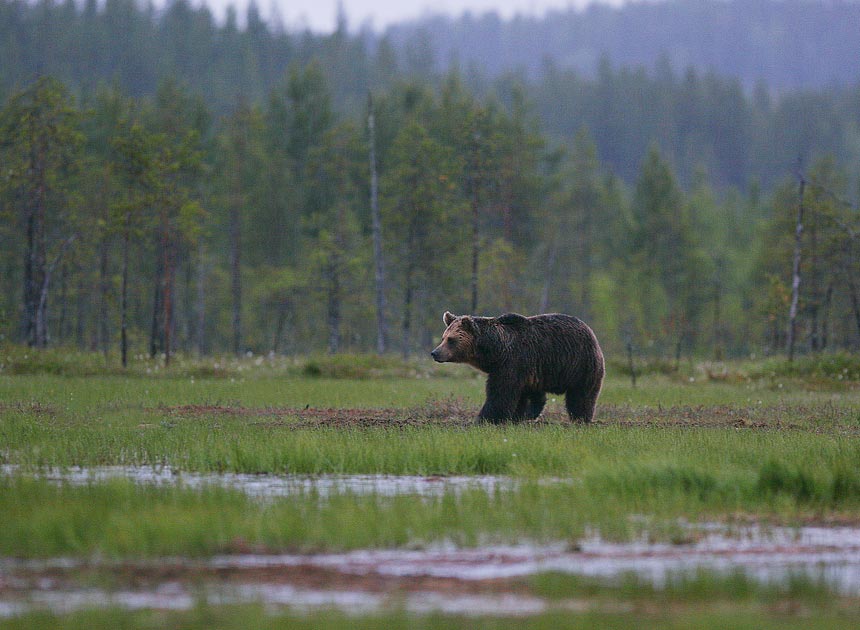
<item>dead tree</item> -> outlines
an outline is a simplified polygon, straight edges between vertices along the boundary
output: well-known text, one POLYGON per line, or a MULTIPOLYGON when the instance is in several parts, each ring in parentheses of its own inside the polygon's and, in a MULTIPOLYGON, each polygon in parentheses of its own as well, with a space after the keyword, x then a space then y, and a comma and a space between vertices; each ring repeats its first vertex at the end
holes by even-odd
POLYGON ((123 255, 121 275, 120 318, 120 334, 121 364, 123 368, 127 368, 128 356, 128 287, 129 265, 129 254, 131 234, 131 215, 130 211, 126 211, 124 218, 123 237, 123 255))
POLYGON ((796 222, 792 274, 792 288, 787 335, 787 352, 789 361, 793 361, 796 329, 796 322, 798 307, 801 278, 801 253, 803 226, 804 196, 806 182, 802 173, 799 177, 799 194, 797 218, 796 222))
POLYGON ((377 354, 385 354, 388 335, 388 328, 386 316, 385 277, 385 268, 382 247, 382 232, 378 193, 378 176, 376 156, 375 129, 375 117, 372 98, 372 94, 368 94, 368 103, 369 158, 370 162, 371 180, 370 200, 371 208, 373 248, 374 255, 377 327, 377 354))
POLYGON ((467 194, 471 211, 472 248, 471 265, 471 299, 470 303, 471 313, 477 313, 478 304, 479 262, 481 241, 480 234, 480 217, 481 199, 480 194, 481 154, 481 134, 476 121, 472 136, 472 140, 469 146, 468 163, 469 170, 467 183, 468 190, 467 194))
POLYGON ((231 281, 232 315, 233 351, 236 356, 240 355, 242 350, 242 322, 241 318, 242 312, 241 256, 241 224, 238 194, 229 210, 230 272, 231 281))

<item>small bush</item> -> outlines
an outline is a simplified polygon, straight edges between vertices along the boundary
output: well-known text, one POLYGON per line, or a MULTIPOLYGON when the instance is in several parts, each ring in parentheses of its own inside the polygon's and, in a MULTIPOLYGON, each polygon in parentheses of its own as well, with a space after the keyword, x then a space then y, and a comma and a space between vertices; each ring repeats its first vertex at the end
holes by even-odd
POLYGON ((320 355, 309 358, 300 369, 302 376, 333 378, 353 379, 370 378, 386 376, 415 376, 415 366, 405 361, 389 356, 381 356, 369 354, 336 354, 334 355, 320 355))
POLYGON ((807 503, 817 498, 822 498, 822 489, 806 471, 787 466, 781 462, 769 459, 760 469, 756 488, 759 493, 766 496, 781 494, 788 495, 800 503, 807 503))
POLYGON ((6 347, 0 357, 0 373, 12 375, 32 375, 43 374, 65 376, 81 376, 108 375, 119 370, 108 366, 103 355, 93 352, 86 352, 63 349, 45 349, 41 350, 19 347, 6 347))
POLYGON ((609 473, 601 473, 589 476, 588 483, 594 485, 595 490, 607 495, 632 496, 644 496, 658 494, 679 495, 693 497, 705 503, 714 496, 720 489, 717 479, 714 475, 706 471, 687 466, 671 465, 660 465, 631 466, 627 468, 609 473))
MULTIPOLYGON (((676 361, 672 359, 662 358, 646 358, 636 357, 634 360, 634 369, 637 377, 645 375, 673 375, 679 373, 679 367, 676 361)), ((611 359, 607 361, 607 366, 608 370, 617 375, 630 376, 631 372, 629 361, 625 358, 620 357, 615 359, 611 359)))
POLYGON ((754 377, 769 377, 824 378, 842 381, 860 381, 860 355, 845 353, 834 353, 799 357, 790 362, 786 358, 772 359, 752 366, 750 375, 754 377))
POLYGON ((855 471, 842 469, 836 471, 833 478, 831 486, 831 497, 833 505, 840 505, 848 503, 857 503, 860 499, 860 475, 855 471))
POLYGON ((419 378, 456 376, 461 377, 465 375, 473 376, 479 374, 475 370, 465 369, 461 366, 440 366, 429 360, 406 360, 392 355, 360 354, 337 354, 335 355, 313 355, 303 362, 298 363, 297 373, 302 376, 316 378, 355 379, 390 378, 419 378))

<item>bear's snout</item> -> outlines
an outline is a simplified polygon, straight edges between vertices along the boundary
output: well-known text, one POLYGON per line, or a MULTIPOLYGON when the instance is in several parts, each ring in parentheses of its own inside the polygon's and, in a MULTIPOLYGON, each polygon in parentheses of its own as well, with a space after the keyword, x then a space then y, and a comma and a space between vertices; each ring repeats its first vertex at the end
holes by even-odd
POLYGON ((444 363, 452 360, 452 356, 450 351, 444 347, 444 344, 441 344, 431 351, 431 355, 436 362, 444 363))

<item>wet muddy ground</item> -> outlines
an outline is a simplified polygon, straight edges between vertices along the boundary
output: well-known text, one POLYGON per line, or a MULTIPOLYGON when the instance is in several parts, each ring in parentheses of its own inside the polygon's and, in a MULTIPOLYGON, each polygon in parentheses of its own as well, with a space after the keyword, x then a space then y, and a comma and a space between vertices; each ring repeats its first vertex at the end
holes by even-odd
POLYGON ((456 614, 531 615, 556 609, 589 610, 600 602, 540 597, 529 585, 529 579, 537 574, 558 573, 579 576, 612 584, 632 576, 659 589, 672 581, 704 571, 720 576, 740 574, 762 584, 784 585, 800 577, 850 597, 860 597, 860 528, 812 526, 793 528, 756 524, 680 523, 682 544, 654 543, 646 538, 628 543, 607 542, 595 534, 573 543, 511 545, 468 548, 440 545, 419 549, 370 549, 339 553, 293 554, 234 554, 201 559, 169 558, 135 561, 59 558, 43 560, 0 559, 0 617, 18 615, 34 609, 47 609, 60 614, 83 608, 114 606, 125 608, 188 609, 204 601, 212 605, 257 602, 270 606, 298 609, 337 608, 349 613, 364 613, 395 608, 416 612, 439 612, 456 614))
MULTIPOLYGON (((860 597, 860 527, 769 527, 759 524, 732 526, 717 523, 684 525, 680 544, 650 542, 610 543, 596 534, 583 540, 547 545, 525 544, 503 547, 362 550, 345 553, 262 555, 238 554, 207 559, 167 558, 139 562, 66 559, 31 561, 0 559, 0 619, 40 608, 62 613, 89 607, 188 609, 203 601, 214 604, 255 602, 299 609, 336 608, 346 612, 363 613, 398 607, 409 611, 463 614, 530 615, 555 609, 590 610, 596 605, 594 601, 548 599, 535 594, 527 580, 533 575, 554 572, 614 582, 631 575, 658 588, 676 578, 703 570, 722 575, 740 573, 760 582, 782 584, 798 576, 825 584, 844 596, 860 597)), ((191 473, 148 466, 52 469, 38 471, 35 475, 58 483, 87 484, 121 476, 142 484, 222 485, 265 499, 315 491, 321 498, 334 493, 435 496, 466 489, 495 490, 515 487, 516 479, 496 476, 446 477, 351 475, 298 476, 191 473)), ((780 406, 635 407, 623 405, 602 405, 594 427, 727 428, 742 430, 797 430, 855 435, 860 432, 860 418, 855 410, 826 405, 816 407, 780 406)), ((195 405, 153 408, 152 413, 179 420, 228 415, 242 418, 252 425, 292 428, 332 428, 473 427, 477 408, 453 399, 409 409, 248 408, 239 406, 195 405)), ((570 424, 560 405, 551 405, 534 425, 570 424)), ((20 474, 14 466, 2 466, 0 475, 20 474)))

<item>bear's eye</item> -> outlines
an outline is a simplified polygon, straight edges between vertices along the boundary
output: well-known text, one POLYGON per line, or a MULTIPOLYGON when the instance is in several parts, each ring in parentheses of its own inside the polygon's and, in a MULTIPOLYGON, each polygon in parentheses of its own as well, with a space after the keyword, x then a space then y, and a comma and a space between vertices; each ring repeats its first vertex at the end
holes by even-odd
POLYGON ((447 344, 453 347, 457 345, 457 339, 452 337, 449 337, 447 340, 447 344))

